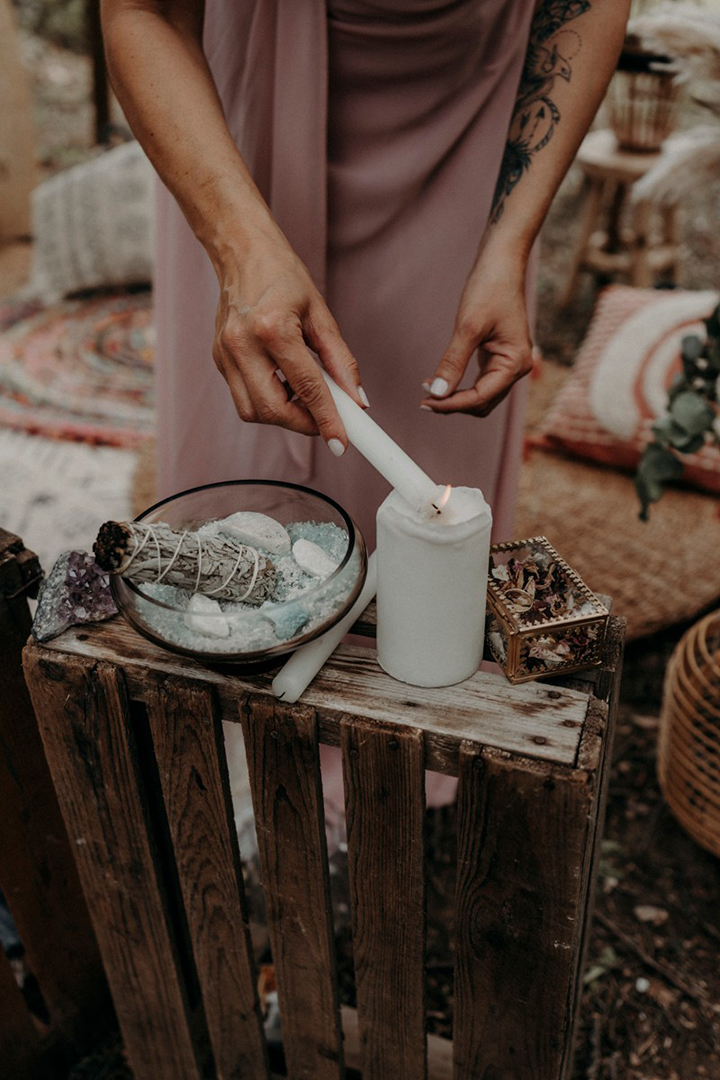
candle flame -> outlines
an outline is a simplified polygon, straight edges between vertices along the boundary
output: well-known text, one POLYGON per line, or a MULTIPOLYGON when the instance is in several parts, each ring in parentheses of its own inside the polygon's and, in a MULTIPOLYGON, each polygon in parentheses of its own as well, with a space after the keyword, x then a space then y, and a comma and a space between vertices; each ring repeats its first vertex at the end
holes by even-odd
POLYGON ((432 503, 438 514, 440 513, 447 503, 450 497, 452 490, 452 486, 448 484, 443 493, 436 503, 432 503))

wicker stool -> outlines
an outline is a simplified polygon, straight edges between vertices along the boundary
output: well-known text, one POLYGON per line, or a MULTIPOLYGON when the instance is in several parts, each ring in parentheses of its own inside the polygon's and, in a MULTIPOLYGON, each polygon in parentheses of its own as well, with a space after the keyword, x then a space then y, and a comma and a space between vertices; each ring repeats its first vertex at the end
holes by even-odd
POLYGON ((659 779, 665 798, 677 819, 695 841, 715 855, 720 857, 720 611, 703 618, 685 634, 672 657, 667 673, 664 691, 659 748, 659 779))
POLYGON ((674 283, 681 256, 675 205, 658 207, 647 201, 632 207, 630 226, 623 229, 619 223, 631 186, 649 171, 659 158, 658 152, 635 152, 619 148, 614 134, 608 130, 592 131, 584 140, 576 159, 584 174, 584 197, 581 215, 581 229, 561 303, 566 306, 572 299, 580 272, 587 269, 597 277, 611 278, 623 274, 634 287, 649 287, 660 273, 674 283))

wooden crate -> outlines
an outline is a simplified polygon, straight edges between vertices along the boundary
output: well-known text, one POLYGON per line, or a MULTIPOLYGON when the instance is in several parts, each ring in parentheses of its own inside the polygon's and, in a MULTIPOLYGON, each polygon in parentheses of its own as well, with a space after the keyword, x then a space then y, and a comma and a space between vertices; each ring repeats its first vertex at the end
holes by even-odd
MULTIPOLYGON (((32 643, 25 651, 25 668, 54 781, 75 850, 130 1061, 138 1080, 197 1080, 205 1076, 262 1079, 270 1075, 258 1005, 221 721, 241 723, 247 754, 288 1075, 296 1080, 335 1080, 358 1068, 366 1080, 559 1080, 570 1075, 574 1023, 602 817, 608 753, 618 690, 622 626, 613 618, 603 664, 588 681, 510 686, 502 676, 481 673, 453 689, 415 689, 394 681, 380 670, 372 648, 341 647, 295 707, 272 698, 269 676, 244 677, 192 663, 150 645, 121 621, 70 631, 44 647, 32 643), (455 927, 454 1040, 426 1039, 424 996, 425 892, 423 831, 425 768, 458 777, 458 855, 455 927), (357 1010, 339 1010, 318 744, 341 746, 343 754, 357 1010)), ((368 614, 356 628, 370 635, 374 622, 368 614)))
POLYGON ((29 1014, 5 954, 0 948, 0 1074, 14 1080, 39 1080, 60 1071, 97 1042, 113 1023, 112 1008, 99 953, 22 673, 21 654, 31 626, 28 596, 35 594, 41 574, 37 558, 16 536, 0 529, 0 882, 22 939, 27 967, 37 979, 47 1011, 44 1021, 29 1014))

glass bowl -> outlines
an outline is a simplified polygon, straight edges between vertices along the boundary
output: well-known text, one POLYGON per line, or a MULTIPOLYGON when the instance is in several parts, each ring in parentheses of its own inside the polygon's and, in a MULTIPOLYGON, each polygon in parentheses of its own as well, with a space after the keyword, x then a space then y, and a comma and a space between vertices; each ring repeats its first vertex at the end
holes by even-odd
MULTIPOLYGON (((266 514, 290 530, 292 539, 332 537, 338 568, 316 584, 309 578, 303 591, 282 600, 283 587, 277 602, 259 607, 221 602, 222 612, 201 615, 208 634, 189 630, 185 622, 185 610, 191 594, 165 585, 138 584, 117 575, 111 576, 111 587, 118 609, 136 630, 154 643, 179 654, 210 663, 246 664, 255 667, 270 663, 325 632, 341 618, 357 598, 363 586, 367 569, 367 553, 363 537, 349 515, 332 499, 310 488, 276 481, 238 480, 195 487, 158 502, 135 519, 146 524, 163 522, 176 529, 195 530, 242 510, 266 514), (229 624, 230 632, 225 635, 225 624, 229 624)), ((291 556, 268 555, 280 568, 284 565, 302 582, 291 556)))

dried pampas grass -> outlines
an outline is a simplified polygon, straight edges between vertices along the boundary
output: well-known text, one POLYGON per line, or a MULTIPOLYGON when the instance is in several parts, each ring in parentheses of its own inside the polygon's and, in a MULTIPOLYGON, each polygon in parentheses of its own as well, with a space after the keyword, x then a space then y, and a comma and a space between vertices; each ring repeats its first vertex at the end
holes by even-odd
POLYGON ((714 82, 720 81, 720 13, 708 11, 693 4, 673 3, 659 8, 655 14, 636 17, 628 24, 628 32, 638 35, 644 44, 671 58, 671 70, 676 71, 681 81, 698 80, 714 82))
POLYGON ((655 166, 642 178, 633 185, 632 198, 634 203, 651 200, 661 203, 672 203, 696 191, 699 183, 717 180, 720 173, 720 125, 702 125, 685 132, 675 134, 664 142, 660 158, 655 166))
MULTIPOLYGON (((675 72, 677 81, 690 84, 690 96, 720 119, 720 11, 709 11, 694 4, 672 2, 657 9, 654 14, 636 17, 628 26, 628 31, 639 36, 645 46, 669 57, 669 63, 663 67, 675 72)), ((699 183, 717 181, 720 168, 720 124, 699 125, 688 131, 677 133, 664 142, 659 162, 633 187, 633 202, 650 199, 668 204, 696 191, 699 183)))

